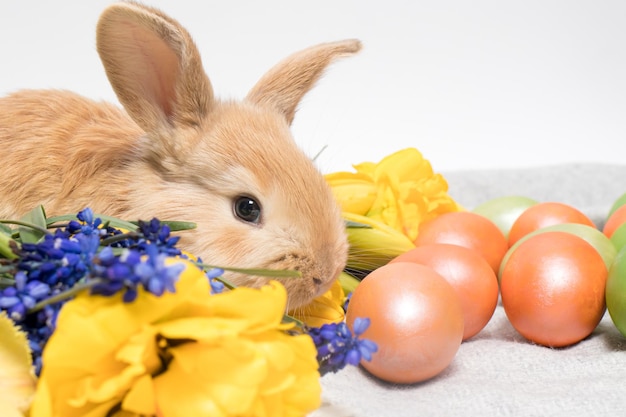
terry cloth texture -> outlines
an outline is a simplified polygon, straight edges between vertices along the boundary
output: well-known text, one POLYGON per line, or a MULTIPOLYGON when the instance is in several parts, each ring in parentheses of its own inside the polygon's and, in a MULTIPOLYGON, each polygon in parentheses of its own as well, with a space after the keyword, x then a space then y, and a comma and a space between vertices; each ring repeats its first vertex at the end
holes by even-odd
MULTIPOLYGON (((434 379, 413 385, 393 385, 376 379, 360 368, 351 367, 322 378, 323 406, 310 415, 314 417, 396 417, 459 416, 603 416, 626 415, 626 339, 616 330, 607 312, 595 331, 586 339, 570 347, 555 349, 535 345, 525 340, 510 324, 500 304, 490 322, 480 333, 462 344, 452 364, 434 379)), ((626 191, 626 166, 591 164, 573 164, 520 170, 464 171, 443 173, 449 184, 449 193, 468 210, 491 198, 509 195, 522 195, 541 201, 559 201, 573 205, 588 215, 601 227, 613 202, 626 191)))

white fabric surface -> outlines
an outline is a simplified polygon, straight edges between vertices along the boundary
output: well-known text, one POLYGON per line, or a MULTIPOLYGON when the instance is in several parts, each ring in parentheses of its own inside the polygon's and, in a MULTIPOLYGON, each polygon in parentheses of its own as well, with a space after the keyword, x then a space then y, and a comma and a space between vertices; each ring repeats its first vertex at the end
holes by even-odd
MULTIPOLYGON (((361 368, 351 367, 322 378, 324 405, 310 416, 317 417, 502 416, 609 416, 626 414, 626 339, 616 330, 607 312, 592 335, 573 346, 557 349, 535 345, 525 340, 510 324, 500 304, 487 326, 476 336, 462 344, 451 365, 438 376, 428 381, 412 385, 393 385, 374 378, 361 368)), ((561 201, 574 205, 586 213, 601 227, 613 201, 626 191, 626 166, 614 166, 579 164, 522 170, 450 172, 445 175, 449 182, 451 195, 468 209, 490 198, 506 195, 525 195, 541 201, 561 201)))

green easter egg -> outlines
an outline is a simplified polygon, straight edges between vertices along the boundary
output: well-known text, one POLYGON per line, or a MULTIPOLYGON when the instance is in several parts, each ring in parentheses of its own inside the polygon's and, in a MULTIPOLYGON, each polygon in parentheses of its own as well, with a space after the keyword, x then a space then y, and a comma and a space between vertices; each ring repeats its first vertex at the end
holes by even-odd
POLYGON ((617 198, 611 207, 609 212, 606 218, 608 219, 613 213, 615 211, 620 207, 625 204, 626 204, 626 192, 619 197, 617 198))
POLYGON ((512 225, 522 212, 532 205, 537 204, 537 201, 531 198, 522 196, 504 196, 489 200, 475 207, 472 211, 489 219, 496 224, 507 238, 512 225))
POLYGON ((626 248, 622 248, 617 254, 611 267, 608 274, 605 293, 606 299, 607 309, 613 322, 622 335, 626 336, 626 248))
POLYGON ((626 245, 626 222, 617 227, 613 232, 610 239, 613 244, 618 252, 626 245))

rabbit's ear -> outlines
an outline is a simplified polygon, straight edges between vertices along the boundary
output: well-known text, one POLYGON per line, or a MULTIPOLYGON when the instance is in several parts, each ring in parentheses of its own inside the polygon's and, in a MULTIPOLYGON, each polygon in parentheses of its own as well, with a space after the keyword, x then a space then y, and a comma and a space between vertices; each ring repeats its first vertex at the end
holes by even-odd
POLYGON ((270 105, 284 115, 290 125, 293 120, 297 106, 302 98, 322 75, 324 70, 331 62, 337 58, 354 54, 362 48, 359 40, 345 40, 336 42, 322 44, 305 49, 288 57, 273 67, 261 78, 247 95, 247 99, 255 103, 263 105, 270 105))
POLYGON ((213 101, 213 93, 211 84, 203 69, 199 53, 190 36, 180 24, 157 10, 133 3, 115 3, 103 12, 97 25, 97 48, 111 84, 121 103, 138 125, 147 132, 175 127, 192 127, 197 125, 202 117, 208 113, 213 101))

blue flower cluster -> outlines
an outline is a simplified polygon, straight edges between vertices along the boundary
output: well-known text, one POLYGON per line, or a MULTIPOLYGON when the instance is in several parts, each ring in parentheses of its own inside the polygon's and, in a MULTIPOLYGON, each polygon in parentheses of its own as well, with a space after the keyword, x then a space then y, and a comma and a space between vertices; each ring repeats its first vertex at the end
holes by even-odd
MULTIPOLYGON (((69 297, 63 297, 79 287, 90 288, 91 294, 112 295, 123 291, 123 301, 130 302, 136 298, 140 287, 158 296, 167 291, 174 292, 176 280, 184 268, 183 264, 177 263, 166 265, 166 257, 181 255, 181 251, 175 246, 180 237, 170 237, 170 227, 156 219, 146 222, 139 221, 138 231, 125 233, 113 227, 104 227, 100 218, 95 219, 92 210, 88 208, 78 213, 77 220, 72 220, 64 227, 47 234, 37 243, 22 243, 21 247, 13 249, 18 258, 12 261, 14 284, 0 290, 0 310, 4 312, 27 333, 37 375, 41 368, 41 354, 46 343, 54 330, 57 315, 62 305, 69 297), (110 245, 102 243, 108 240, 112 241, 110 245)), ((208 271, 207 277, 212 283, 212 292, 220 292, 220 283, 216 280, 224 271, 208 271)))
POLYGON ((378 350, 377 344, 367 339, 360 339, 360 336, 366 331, 370 324, 369 318, 356 318, 353 324, 353 334, 350 330, 345 322, 337 323, 325 324, 318 328, 308 328, 307 332, 312 338, 317 349, 317 359, 320 366, 319 370, 321 375, 332 372, 336 372, 342 369, 347 365, 358 365, 362 359, 369 361, 374 353, 378 350))
POLYGON ((160 296, 166 291, 175 292, 174 285, 185 265, 180 264, 165 266, 165 258, 172 256, 181 256, 181 251, 175 246, 180 237, 171 237, 169 226, 161 223, 158 219, 154 218, 148 222, 140 221, 137 235, 134 243, 129 244, 118 256, 111 246, 104 247, 95 260, 90 274, 92 278, 101 278, 101 283, 94 285, 91 290, 91 294, 111 295, 124 290, 123 301, 132 302, 136 298, 138 288, 142 287, 150 293, 160 296))

